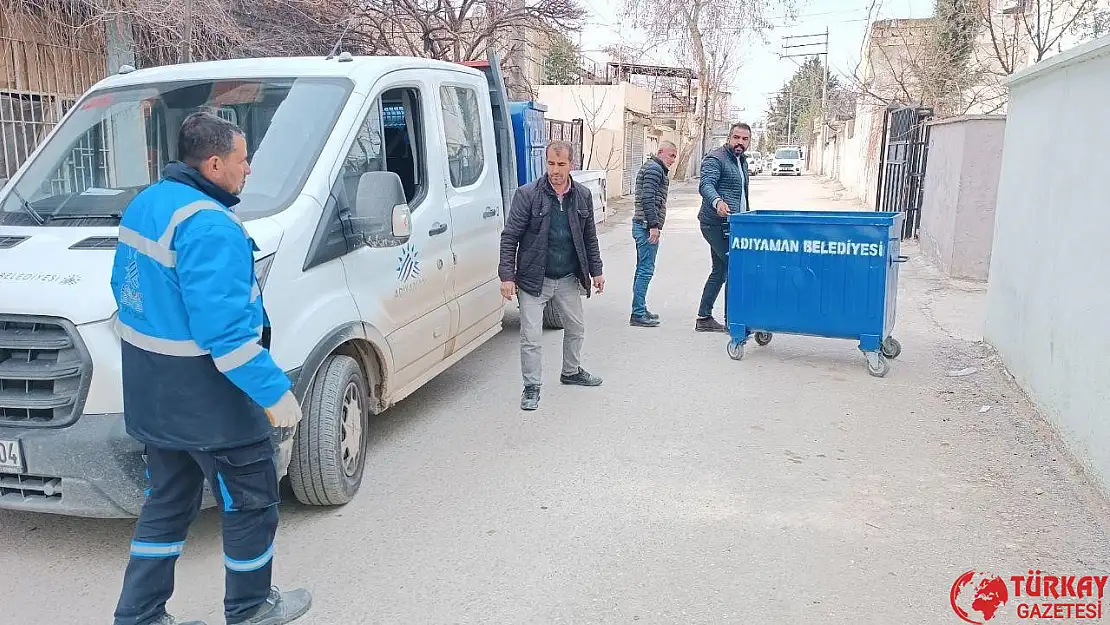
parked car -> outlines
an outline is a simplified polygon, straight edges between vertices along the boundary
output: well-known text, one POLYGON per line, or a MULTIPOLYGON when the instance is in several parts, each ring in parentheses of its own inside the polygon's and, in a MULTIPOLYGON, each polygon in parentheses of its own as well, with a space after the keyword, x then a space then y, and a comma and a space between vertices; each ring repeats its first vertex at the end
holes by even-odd
POLYGON ((800 147, 781 147, 776 150, 772 163, 771 175, 793 175, 798 176, 802 175, 804 164, 800 147))
POLYGON ((243 127, 253 169, 235 211, 256 244, 256 272, 272 327, 272 355, 289 375, 305 416, 293 432, 275 431, 279 474, 287 475, 296 499, 313 506, 346 504, 360 488, 368 446, 369 418, 405 398, 501 331, 504 305, 498 275, 499 239, 510 197, 519 184, 514 151, 520 149, 497 62, 475 67, 412 57, 354 57, 345 53, 336 57, 227 60, 135 70, 129 67, 99 82, 79 99, 0 193, 0 436, 0 484, 11 496, 0 496, 0 508, 90 517, 133 517, 140 511, 145 486, 143 447, 124 432, 120 340, 114 328, 116 306, 109 283, 120 217, 132 198, 157 179, 163 167, 176 156, 176 132, 185 116, 205 108, 243 127))
POLYGON ((749 173, 752 175, 757 175, 763 171, 763 159, 762 154, 758 151, 748 151, 746 155, 749 173))

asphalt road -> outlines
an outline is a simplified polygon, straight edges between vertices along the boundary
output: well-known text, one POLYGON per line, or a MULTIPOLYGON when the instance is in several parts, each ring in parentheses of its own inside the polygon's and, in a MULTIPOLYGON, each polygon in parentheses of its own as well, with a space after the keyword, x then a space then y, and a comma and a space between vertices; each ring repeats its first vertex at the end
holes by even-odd
MULTIPOLYGON (((340 510, 283 505, 275 567, 277 584, 311 588, 316 604, 305 625, 492 623, 827 624, 959 624, 949 604, 949 589, 958 575, 971 568, 995 570, 1005 578, 1034 569, 1081 575, 1107 570, 1106 503, 1087 484, 1019 393, 998 373, 988 352, 937 319, 961 320, 943 286, 914 262, 904 268, 897 334, 905 350, 886 379, 868 377, 862 356, 852 342, 785 336, 735 362, 726 357, 724 335, 695 334, 691 326, 710 257, 695 220, 696 198, 690 188, 676 185, 648 304, 664 321, 654 330, 627 326, 634 255, 625 213, 605 224, 602 242, 608 289, 587 302, 588 333, 583 365, 606 380, 601 388, 564 388, 557 383, 560 333, 547 332, 544 394, 539 412, 519 412, 520 374, 515 310, 496 339, 376 420, 366 479, 356 500, 340 510), (954 379, 945 372, 971 366, 981 371, 954 379)), ((0 623, 58 625, 110 623, 133 523, 0 513, 0 623)), ((169 606, 178 616, 221 624, 222 568, 218 515, 210 509, 196 522, 178 567, 177 594, 169 606)), ((756 208, 845 208, 814 178, 760 178, 754 179, 752 201, 756 208)))

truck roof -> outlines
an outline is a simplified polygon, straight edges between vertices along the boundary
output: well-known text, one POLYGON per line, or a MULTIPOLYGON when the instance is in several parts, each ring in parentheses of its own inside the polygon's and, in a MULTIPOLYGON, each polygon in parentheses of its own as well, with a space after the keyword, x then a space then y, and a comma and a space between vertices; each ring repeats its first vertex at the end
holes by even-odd
POLYGON ((125 74, 114 74, 97 83, 95 88, 110 88, 157 82, 245 78, 310 77, 346 77, 359 82, 374 78, 388 72, 403 69, 435 69, 457 71, 482 77, 481 71, 460 64, 416 57, 388 56, 352 56, 350 61, 341 61, 339 56, 329 59, 322 56, 307 57, 281 57, 234 59, 159 66, 136 70, 125 74))

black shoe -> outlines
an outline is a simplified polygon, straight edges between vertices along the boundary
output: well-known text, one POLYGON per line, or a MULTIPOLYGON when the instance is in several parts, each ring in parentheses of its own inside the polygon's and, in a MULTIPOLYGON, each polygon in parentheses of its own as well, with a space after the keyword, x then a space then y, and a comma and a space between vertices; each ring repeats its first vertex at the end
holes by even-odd
POLYGON ((658 318, 654 318, 648 315, 640 317, 634 315, 630 317, 629 325, 636 327, 656 327, 660 325, 660 322, 658 318))
POLYGON ((645 316, 652 319, 657 320, 661 319, 659 315, 648 311, 645 316))
POLYGON ((151 622, 150 625, 206 625, 205 621, 198 621, 178 622, 175 618, 168 614, 165 614, 157 620, 151 622))
POLYGON ((695 331, 700 332, 727 332, 727 328, 712 317, 698 318, 695 325, 695 331))
POLYGON ((243 621, 239 621, 237 625, 284 625, 294 621, 307 613, 311 607, 312 599, 308 590, 300 589, 281 593, 276 587, 271 589, 270 595, 254 614, 243 621))
POLYGON ((601 378, 592 374, 581 368, 580 367, 578 372, 572 375, 561 374, 560 379, 562 384, 570 385, 587 386, 591 387, 595 386, 599 386, 603 383, 601 378))
POLYGON ((521 409, 527 411, 532 411, 537 409, 540 401, 540 387, 537 385, 526 385, 523 391, 521 401, 521 409))

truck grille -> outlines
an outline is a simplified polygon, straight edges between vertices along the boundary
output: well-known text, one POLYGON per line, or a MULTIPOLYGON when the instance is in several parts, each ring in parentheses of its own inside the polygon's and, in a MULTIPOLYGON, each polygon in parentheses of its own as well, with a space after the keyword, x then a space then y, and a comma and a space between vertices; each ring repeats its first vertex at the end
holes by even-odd
POLYGON ((14 425, 24 427, 58 427, 71 424, 79 417, 91 379, 92 367, 91 359, 72 323, 58 318, 0 314, 0 425, 14 425))
POLYGON ((53 477, 43 477, 24 475, 0 475, 0 501, 7 499, 14 499, 16 503, 28 499, 38 499, 43 500, 60 499, 62 495, 62 479, 53 477))

